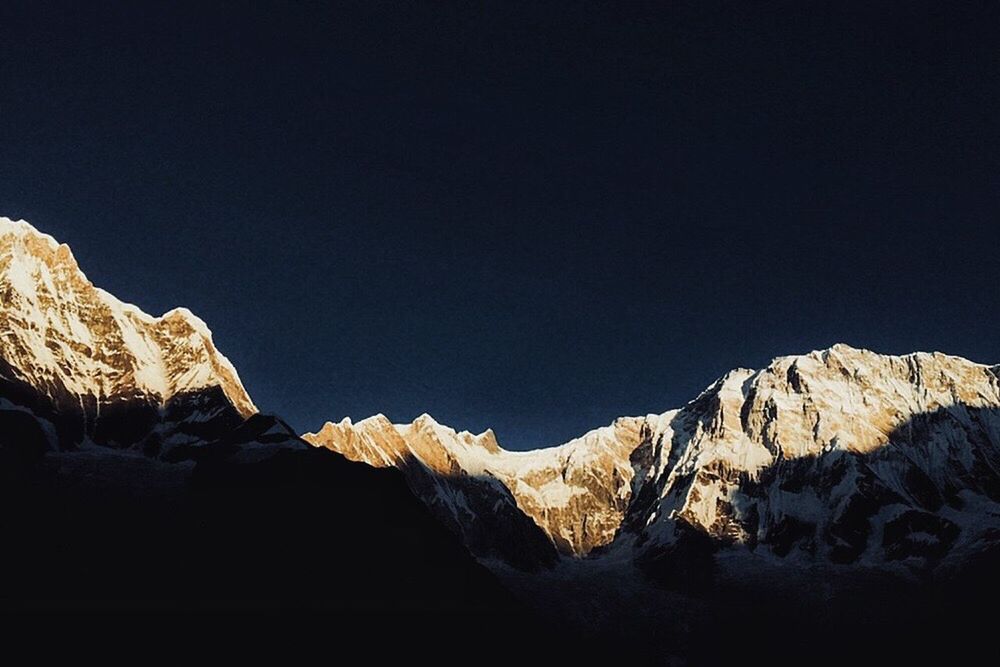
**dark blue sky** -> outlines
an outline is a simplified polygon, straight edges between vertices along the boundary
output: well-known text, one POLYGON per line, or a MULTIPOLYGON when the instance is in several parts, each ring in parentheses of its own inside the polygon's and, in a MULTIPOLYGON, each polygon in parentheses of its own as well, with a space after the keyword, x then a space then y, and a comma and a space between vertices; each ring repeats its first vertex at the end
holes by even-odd
POLYGON ((804 352, 840 341, 891 353, 936 349, 1000 363, 1000 223, 1000 71, 996 12, 971 3, 960 12, 926 3, 597 3, 247 3, 144 5, 107 3, 100 9, 30 3, 30 13, 5 2, 0 10, 0 214, 27 219, 71 245, 91 280, 154 314, 183 304, 205 318, 261 408, 283 415, 300 430, 314 429, 327 419, 383 413, 407 421, 425 410, 457 428, 493 428, 512 449, 554 444, 625 414, 660 412, 683 403, 732 366, 759 367, 776 355, 804 352))

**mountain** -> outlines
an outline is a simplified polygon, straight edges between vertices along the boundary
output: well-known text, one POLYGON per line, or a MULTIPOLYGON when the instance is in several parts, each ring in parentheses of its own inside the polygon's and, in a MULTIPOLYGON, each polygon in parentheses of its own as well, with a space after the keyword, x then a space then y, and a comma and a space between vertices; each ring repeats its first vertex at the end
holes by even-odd
POLYGON ((680 411, 662 416, 632 456, 636 469, 635 492, 621 539, 633 539, 648 552, 675 541, 679 528, 690 527, 723 544, 762 549, 782 558, 822 559, 837 563, 872 562, 932 566, 953 553, 989 547, 1000 535, 1000 385, 998 369, 940 353, 885 356, 839 344, 828 350, 777 359, 762 371, 733 370, 680 411))
POLYGON ((48 448, 67 449, 88 443, 118 447, 138 446, 157 451, 198 442, 234 427, 257 411, 231 363, 216 349, 207 325, 187 310, 179 308, 154 318, 94 286, 79 268, 69 247, 35 230, 28 223, 0 218, 0 374, 0 405, 19 408, 32 413, 40 425, 48 448))
POLYGON ((321 612, 339 615, 321 634, 354 620, 401 647, 425 646, 429 636, 459 659, 512 638, 551 649, 562 659, 596 661, 602 653, 635 662, 714 664, 755 658, 762 646, 773 664, 851 651, 855 659, 927 657, 929 648, 912 638, 932 638, 953 656, 992 637, 990 607, 1000 590, 1000 369, 940 353, 887 356, 842 345, 728 373, 685 406, 659 414, 622 418, 558 447, 528 452, 505 451, 494 434, 456 431, 423 414, 410 424, 394 424, 382 414, 357 422, 346 419, 300 437, 280 418, 259 412, 204 322, 182 308, 154 318, 91 285, 66 247, 24 223, 0 218, 0 530, 5 539, 0 612, 165 612, 321 612), (389 614, 406 614, 406 622, 385 624, 389 614))
MULTIPOLYGON (((623 418, 558 447, 528 452, 505 451, 490 431, 477 436, 444 427, 425 415, 408 425, 392 425, 384 418, 327 425, 305 440, 377 467, 397 467, 408 477, 411 487, 509 585, 555 620, 612 632, 612 643, 642 642, 654 634, 683 655, 698 654, 725 626, 732 658, 742 655, 735 637, 749 644, 778 625, 805 645, 815 622, 851 637, 865 637, 879 625, 883 644, 917 628, 963 632, 983 622, 972 613, 1000 588, 995 572, 1000 560, 1000 368, 938 353, 891 356, 839 345, 826 350, 779 358, 761 370, 738 369, 725 375, 684 407, 657 415, 623 418), (533 561, 534 571, 507 557, 494 505, 511 501, 543 532, 559 555, 556 563, 533 561)), ((868 640, 857 639, 834 648, 856 647, 868 640)))
POLYGON ((471 624, 513 626, 530 616, 409 491, 400 472, 374 469, 307 445, 281 419, 259 413, 230 362, 219 352, 205 323, 182 308, 154 318, 95 287, 81 272, 69 249, 25 223, 0 217, 0 528, 5 544, 0 563, 5 576, 0 612, 241 612, 416 613, 459 614, 471 624))
POLYGON ((839 345, 827 350, 776 359, 765 370, 732 370, 685 407, 658 415, 620 419, 559 447, 528 452, 503 451, 491 431, 476 436, 444 427, 425 414, 409 425, 392 425, 382 415, 357 423, 328 424, 303 439, 373 466, 394 466, 422 480, 414 488, 431 507, 443 507, 464 534, 476 534, 475 525, 495 523, 496 515, 472 511, 467 483, 471 478, 492 502, 509 499, 543 531, 558 552, 571 558, 625 546, 653 556, 693 530, 722 545, 765 550, 780 558, 823 559, 838 563, 861 561, 937 561, 955 549, 977 549, 1000 536, 1000 373, 997 368, 938 353, 893 357, 839 345))

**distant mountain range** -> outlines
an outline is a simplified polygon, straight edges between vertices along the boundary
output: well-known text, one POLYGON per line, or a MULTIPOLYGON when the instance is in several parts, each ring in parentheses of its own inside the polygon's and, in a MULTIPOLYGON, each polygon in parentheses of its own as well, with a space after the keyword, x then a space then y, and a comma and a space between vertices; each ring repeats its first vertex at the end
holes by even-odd
POLYGON ((0 596, 6 610, 171 608, 176 609, 432 610, 554 622, 609 642, 654 640, 650 655, 691 658, 732 612, 747 615, 729 635, 735 647, 775 621, 793 629, 820 620, 829 628, 915 628, 933 610, 957 619, 966 602, 995 591, 1000 550, 1000 368, 938 353, 888 356, 844 346, 776 359, 763 370, 732 370, 685 406, 656 415, 620 418, 559 447, 527 452, 504 451, 493 432, 457 432, 424 414, 409 424, 394 424, 382 415, 333 423, 300 437, 279 418, 260 414, 231 363, 219 352, 205 323, 183 308, 155 318, 91 285, 67 248, 24 222, 0 218, 0 480, 6 512, 1 527, 14 545, 2 558, 5 571, 20 572, 0 596))

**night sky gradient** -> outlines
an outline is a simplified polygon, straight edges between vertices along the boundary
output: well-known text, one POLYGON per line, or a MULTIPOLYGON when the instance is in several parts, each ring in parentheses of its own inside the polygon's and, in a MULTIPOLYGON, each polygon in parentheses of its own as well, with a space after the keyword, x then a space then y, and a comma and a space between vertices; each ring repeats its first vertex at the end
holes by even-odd
POLYGON ((383 413, 405 422, 426 411, 451 426, 478 431, 493 426, 505 447, 520 449, 555 444, 623 415, 663 411, 681 405, 731 367, 762 367, 770 358, 845 343, 889 353, 938 350, 1000 363, 1000 53, 996 5, 912 2, 546 3, 169 3, 0 4, 0 214, 25 219, 70 245, 93 282, 155 314, 183 304, 207 321, 261 409, 282 415, 300 430, 315 430, 326 420, 383 413))

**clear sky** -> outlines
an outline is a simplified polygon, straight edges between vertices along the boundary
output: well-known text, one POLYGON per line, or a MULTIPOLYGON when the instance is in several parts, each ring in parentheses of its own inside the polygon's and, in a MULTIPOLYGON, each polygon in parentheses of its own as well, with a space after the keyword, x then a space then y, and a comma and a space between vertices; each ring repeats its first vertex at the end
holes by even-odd
POLYGON ((505 446, 519 449, 555 444, 625 414, 661 412, 684 403, 726 370, 841 342, 891 353, 935 349, 1000 363, 1000 181, 1000 54, 996 12, 919 2, 475 3, 254 3, 105 3, 99 10, 80 3, 1 3, 0 16, 0 214, 24 218, 69 244, 94 282, 155 314, 183 304, 207 321, 261 409, 281 414, 300 430, 315 430, 326 420, 382 413, 404 422, 425 411, 460 429, 494 428, 505 446))

